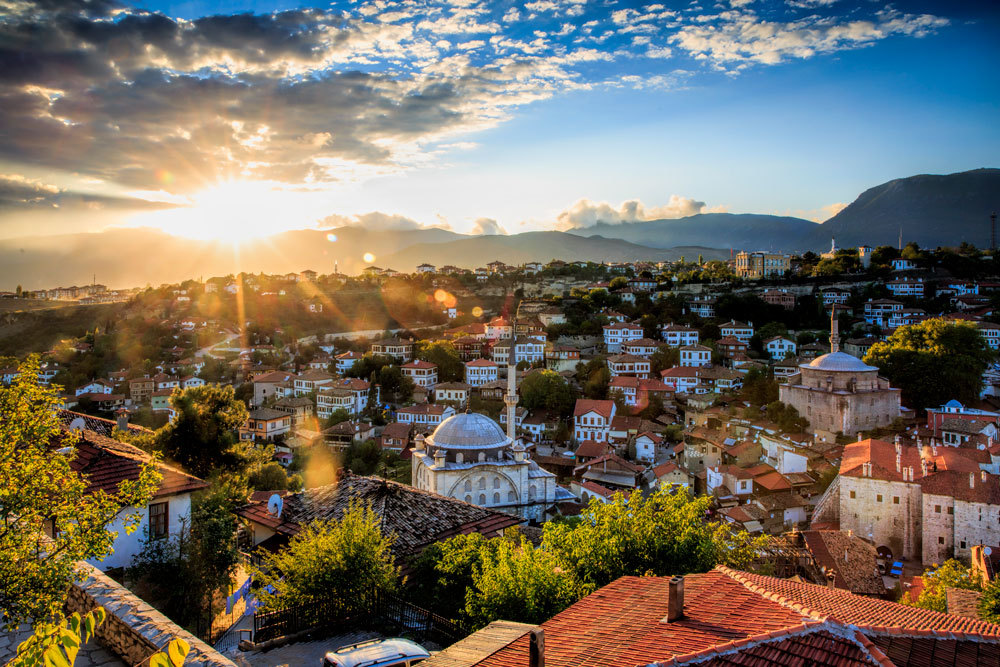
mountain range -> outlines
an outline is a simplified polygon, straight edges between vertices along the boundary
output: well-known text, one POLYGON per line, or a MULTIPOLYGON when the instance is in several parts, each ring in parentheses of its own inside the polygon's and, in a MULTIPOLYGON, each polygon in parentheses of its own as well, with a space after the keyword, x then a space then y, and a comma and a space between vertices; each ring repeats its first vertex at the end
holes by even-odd
POLYGON ((336 270, 353 275, 369 264, 409 272, 422 262, 475 267, 497 259, 512 264, 553 259, 602 261, 663 260, 702 255, 707 259, 728 258, 732 249, 768 250, 786 252, 827 249, 833 236, 838 246, 869 245, 896 245, 902 228, 903 243, 913 240, 923 246, 958 245, 964 240, 983 248, 989 244, 989 215, 1000 208, 1000 169, 979 169, 950 175, 919 175, 891 181, 864 191, 854 202, 822 224, 794 217, 750 214, 709 213, 681 218, 617 224, 602 224, 566 232, 529 232, 507 236, 469 236, 438 228, 375 231, 356 226, 325 230, 295 230, 233 246, 227 242, 192 240, 151 229, 109 229, 102 232, 0 240, 0 289, 11 290, 20 283, 26 290, 96 281, 112 287, 167 283, 244 271, 275 273, 297 272, 310 268, 325 274, 336 270), (367 252, 375 256, 371 262, 364 260, 367 252))

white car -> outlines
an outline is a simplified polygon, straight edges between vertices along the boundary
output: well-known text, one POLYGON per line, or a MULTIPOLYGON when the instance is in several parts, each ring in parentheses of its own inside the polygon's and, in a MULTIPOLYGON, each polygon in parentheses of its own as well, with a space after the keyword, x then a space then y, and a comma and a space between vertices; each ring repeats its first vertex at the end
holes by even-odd
POLYGON ((428 651, 415 642, 401 638, 369 639, 368 640, 339 648, 326 654, 322 662, 322 667, 409 667, 417 664, 431 656, 428 651))

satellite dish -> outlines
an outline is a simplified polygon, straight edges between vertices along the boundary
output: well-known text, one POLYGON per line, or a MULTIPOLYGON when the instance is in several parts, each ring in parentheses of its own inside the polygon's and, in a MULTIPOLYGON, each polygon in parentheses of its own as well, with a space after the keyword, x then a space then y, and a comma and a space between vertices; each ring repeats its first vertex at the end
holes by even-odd
POLYGON ((282 497, 276 493, 271 495, 267 503, 267 507, 269 514, 280 518, 283 506, 283 502, 282 497))
POLYGON ((984 555, 989 556, 993 553, 991 547, 985 547, 983 550, 984 555))
POLYGON ((71 422, 69 426, 70 430, 86 430, 86 422, 83 417, 75 417, 71 422))

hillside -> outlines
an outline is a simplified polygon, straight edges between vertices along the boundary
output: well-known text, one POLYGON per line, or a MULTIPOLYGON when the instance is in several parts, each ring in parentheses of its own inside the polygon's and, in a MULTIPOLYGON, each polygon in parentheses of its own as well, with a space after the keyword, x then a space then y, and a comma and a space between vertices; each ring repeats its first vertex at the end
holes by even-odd
POLYGON ((817 227, 815 223, 800 218, 770 215, 715 213, 709 213, 674 219, 665 219, 612 225, 603 223, 587 228, 571 230, 572 234, 584 236, 598 235, 656 248, 672 248, 682 246, 699 246, 741 249, 786 251, 800 249, 803 239, 807 238, 817 227))
POLYGON ((331 230, 298 230, 247 242, 236 247, 226 243, 180 238, 154 229, 112 229, 96 233, 0 240, 0 290, 13 290, 18 283, 26 289, 90 283, 93 279, 112 288, 172 283, 194 278, 235 273, 239 271, 277 273, 296 272, 311 268, 322 273, 332 273, 336 262, 342 273, 358 273, 366 264, 363 257, 368 251, 378 256, 418 243, 430 245, 465 237, 448 231, 436 229, 373 232, 355 227, 347 227, 331 230), (332 232, 337 241, 327 239, 332 232))
POLYGON ((414 245, 379 260, 379 265, 401 271, 412 271, 419 263, 426 262, 439 266, 449 264, 472 268, 485 265, 495 259, 510 264, 521 264, 528 261, 547 261, 556 258, 566 261, 620 262, 642 260, 657 261, 675 259, 683 256, 694 259, 700 254, 706 259, 723 259, 729 256, 728 251, 706 247, 651 248, 621 240, 597 236, 583 237, 571 233, 554 232, 530 232, 508 236, 484 236, 468 237, 446 243, 414 245))
POLYGON ((893 180, 865 191, 850 205, 815 229, 808 241, 813 248, 828 248, 832 236, 841 247, 864 244, 897 246, 901 226, 904 243, 914 241, 924 247, 955 246, 965 241, 980 247, 988 247, 990 239, 990 213, 1000 210, 1000 169, 978 169, 949 175, 919 175, 893 180))

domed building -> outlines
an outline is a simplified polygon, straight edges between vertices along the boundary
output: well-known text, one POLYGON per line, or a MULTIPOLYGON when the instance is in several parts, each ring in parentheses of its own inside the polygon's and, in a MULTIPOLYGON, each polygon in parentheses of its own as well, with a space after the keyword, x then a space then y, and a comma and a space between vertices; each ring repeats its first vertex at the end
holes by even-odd
POLYGON ((796 408, 801 416, 808 420, 813 431, 830 439, 838 432, 848 435, 889 425, 900 416, 900 390, 890 386, 888 380, 878 376, 878 368, 866 364, 858 358, 840 351, 836 318, 832 320, 831 352, 799 366, 799 373, 788 378, 788 384, 779 385, 779 400, 796 408))
POLYGON ((531 461, 524 447, 506 434, 496 422, 487 416, 475 413, 460 413, 445 420, 428 437, 416 436, 412 459, 412 485, 419 489, 517 515, 526 519, 544 520, 545 509, 564 499, 557 486, 555 476, 531 461))

